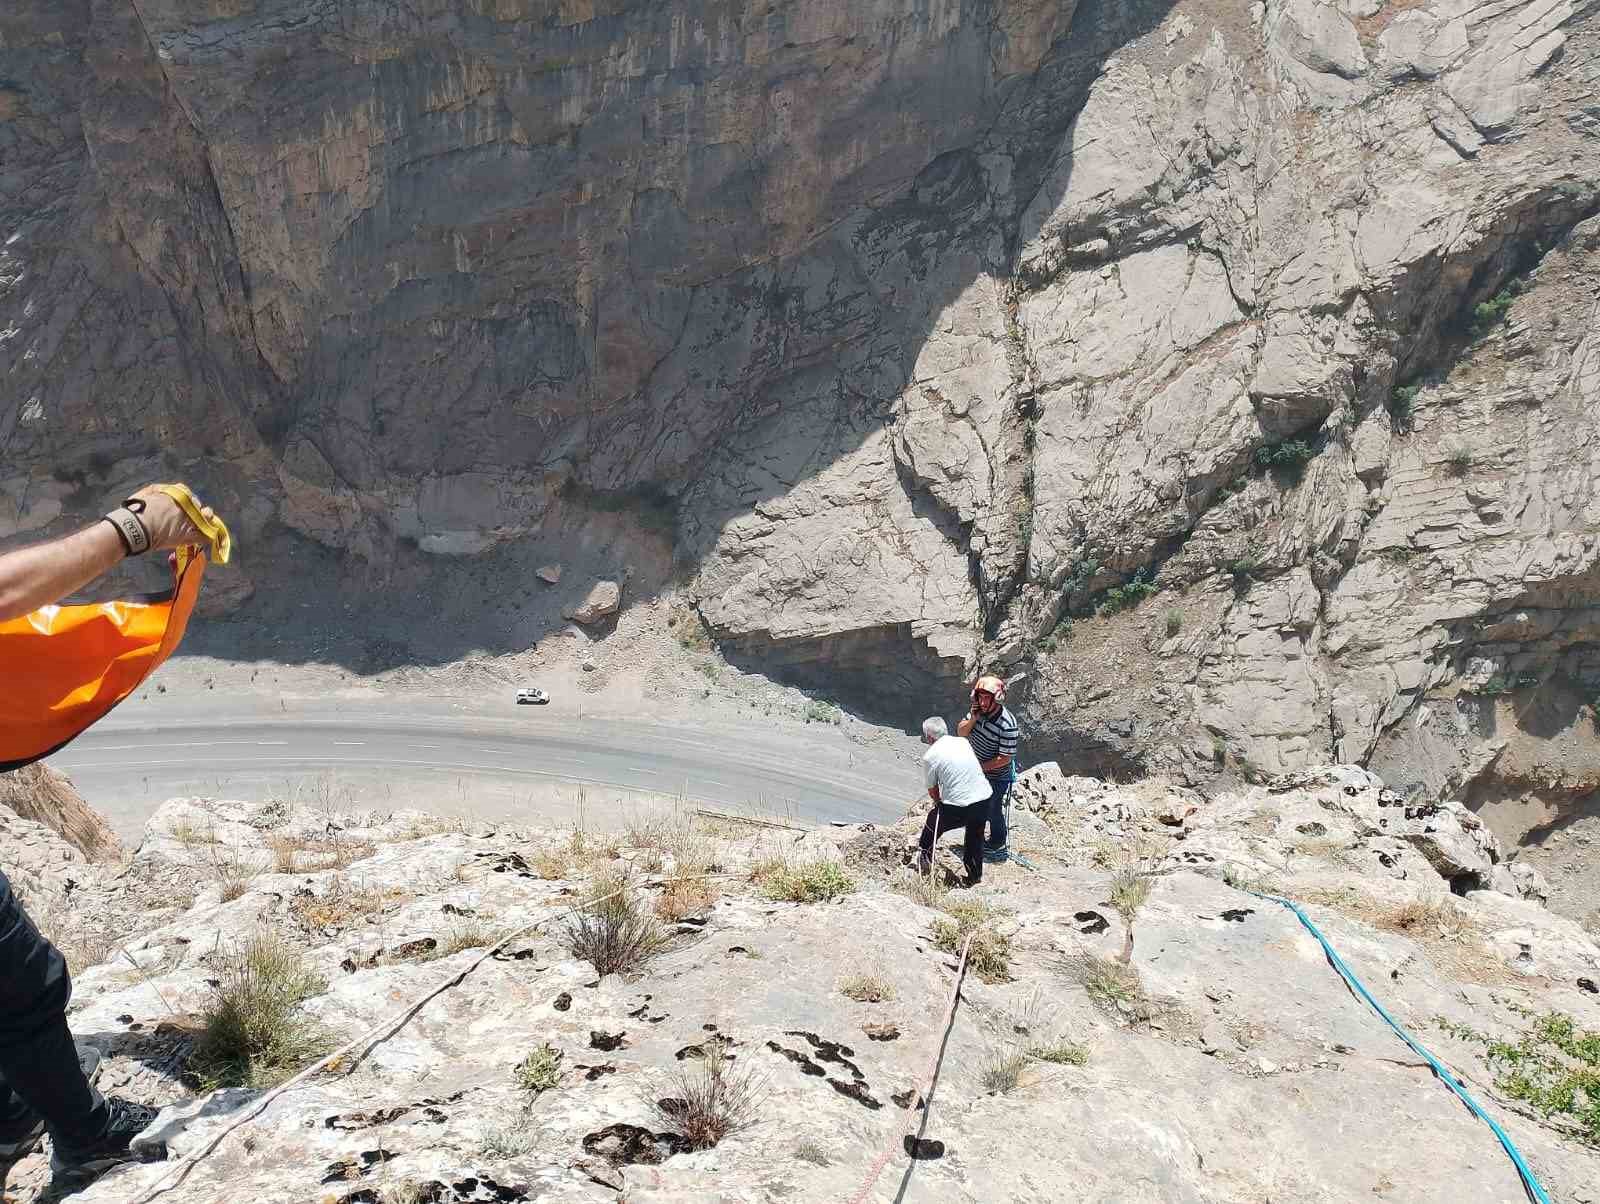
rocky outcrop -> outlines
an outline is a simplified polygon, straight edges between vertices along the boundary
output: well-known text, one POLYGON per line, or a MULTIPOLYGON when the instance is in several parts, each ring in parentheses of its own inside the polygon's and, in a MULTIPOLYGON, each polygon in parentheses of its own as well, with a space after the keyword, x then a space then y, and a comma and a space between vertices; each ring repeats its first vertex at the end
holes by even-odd
MULTIPOLYGON (((1435 799, 1468 788, 1484 801, 1540 785, 1571 812, 1600 779, 1587 767, 1528 774, 1520 737, 1591 744, 1597 525, 1592 448, 1600 116, 1592 104, 1600 16, 1582 0, 1272 0, 1250 8, 1215 0, 764 5, 498 3, 209 5, 23 0, 0 15, 0 112, 9 142, 0 193, 2 533, 56 530, 137 479, 182 471, 236 521, 264 580, 310 539, 336 552, 352 589, 448 573, 463 555, 525 581, 516 551, 594 515, 631 515, 641 535, 667 532, 701 617, 732 658, 912 721, 906 700, 951 687, 981 662, 1013 674, 1034 757, 1080 770, 1157 768, 1207 787, 1331 759, 1363 761, 1435 799)), ((265 615, 245 581, 225 601, 265 615)))
MULTIPOLYGON (((170 880, 169 897, 124 898, 128 911, 156 905, 118 962, 79 972, 72 1021, 79 1038, 105 1051, 101 1087, 170 1106, 152 1132, 170 1159, 117 1172, 75 1198, 89 1204, 130 1201, 182 1167, 188 1177, 160 1198, 179 1204, 242 1193, 278 1200, 826 1200, 854 1194, 886 1144, 894 1148, 880 1195, 909 1175, 918 1198, 939 1201, 1058 1199, 1063 1181, 1092 1197, 1143 1184, 1159 1200, 1499 1200, 1517 1196, 1517 1176, 1492 1136, 1341 983, 1292 914, 1250 890, 1282 890, 1300 901, 1392 1012, 1439 1052, 1512 1135, 1554 1199, 1583 1199, 1600 1165, 1559 1112, 1545 1123, 1516 1104, 1509 1078, 1486 1058, 1484 1039, 1537 1039, 1534 1014, 1568 1017, 1579 1034, 1600 1027, 1600 946, 1533 903, 1480 889, 1458 898, 1419 850, 1383 830, 1386 789, 1366 772, 1344 766, 1206 801, 1150 783, 1065 785, 1019 845, 1035 868, 996 866, 962 902, 991 908, 982 930, 1007 938, 967 975, 950 1033, 940 1023, 955 965, 936 933, 954 899, 904 877, 920 813, 894 828, 704 832, 684 815, 641 816, 616 838, 469 829, 415 814, 343 815, 195 799, 165 805, 132 863, 144 881, 170 880), (331 1041, 348 1040, 470 969, 498 935, 553 920, 519 937, 356 1056, 283 1095, 206 1157, 201 1151, 260 1094, 240 1087, 194 1094, 180 1080, 229 953, 267 932, 302 959, 313 980, 300 1014, 331 1041), (636 974, 599 976, 559 938, 574 899, 595 874, 629 864, 644 902, 667 901, 670 879, 710 861, 720 868, 671 928, 667 951, 636 974), (681 1077, 710 1060, 762 1084, 752 1127, 695 1152, 679 1130, 681 1077), (748 878, 819 857, 836 861, 855 885, 829 903, 774 902, 748 878), (915 1111, 919 1079, 939 1042, 947 1048, 931 1107, 915 1111), (1149 898, 1118 911, 1110 902, 1117 872, 1143 877, 1149 898), (533 1081, 516 1067, 537 1050, 548 1074, 533 1081), (235 891, 214 868, 249 864, 235 891), (988 1150, 981 1176, 962 1169, 974 1149, 988 1150), (1132 924, 1131 966, 1113 970, 1132 924)), ((10 1186, 28 1204, 48 1180, 42 1156, 24 1161, 10 1186)))
POLYGON ((73 786, 70 779, 41 762, 0 775, 0 809, 7 809, 19 817, 48 827, 91 862, 117 861, 123 853, 121 842, 103 816, 89 806, 73 786))

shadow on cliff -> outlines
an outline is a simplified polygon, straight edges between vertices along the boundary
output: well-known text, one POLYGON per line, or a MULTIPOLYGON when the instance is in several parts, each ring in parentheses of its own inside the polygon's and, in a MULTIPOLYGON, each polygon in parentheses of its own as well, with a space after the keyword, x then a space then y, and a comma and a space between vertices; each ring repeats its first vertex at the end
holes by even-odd
MULTIPOLYGON (((886 79, 877 112, 893 113, 908 97, 929 106, 947 144, 894 199, 855 207, 788 260, 764 261, 692 287, 694 296, 716 289, 726 307, 699 332, 707 341, 722 337, 716 321, 735 314, 753 347, 726 380, 698 385, 691 366, 682 389, 712 390, 713 421, 676 428, 678 395, 649 391, 670 366, 664 356, 613 430, 601 414, 582 418, 588 450, 576 459, 576 477, 590 494, 669 490, 682 506, 676 565, 657 564, 654 539, 577 519, 470 558, 430 557, 403 543, 365 563, 270 525, 244 550, 245 562, 275 565, 228 619, 196 622, 184 650, 228 659, 334 663, 359 675, 524 650, 561 627, 560 606, 531 573, 541 561, 567 562, 571 575, 590 579, 634 568, 626 603, 637 605, 692 574, 728 524, 816 479, 883 431, 922 351, 953 301, 980 277, 1010 278, 1026 211, 1051 211, 1070 178, 1066 134, 1110 56, 1160 25, 1177 0, 1083 0, 1036 70, 1001 78, 992 54, 999 11, 971 18, 947 53, 986 58, 977 121, 954 89, 940 88, 938 54, 912 69, 920 77, 886 79), (699 443, 699 452, 672 457, 611 448, 699 443)), ((510 380, 590 372, 538 333, 558 320, 536 306, 475 349, 463 347, 453 376, 385 388, 366 379, 406 367, 382 362, 397 346, 325 327, 303 392, 317 396, 309 412, 282 381, 266 387, 277 399, 251 416, 262 436, 277 448, 297 424, 373 423, 367 439, 387 440, 377 398, 403 405, 420 390, 467 381, 459 424, 501 464, 524 455, 535 466, 559 449, 518 441, 494 445, 511 417, 495 410, 510 380)), ((723 649, 738 666, 824 693, 873 719, 912 727, 937 697, 959 704, 960 659, 939 655, 908 622, 781 641, 746 634, 723 649)), ((448 274, 391 291, 387 301, 405 312, 370 315, 372 329, 463 325, 454 315, 481 310, 485 328, 502 303, 483 282, 448 274)), ((647 246, 653 275, 633 304, 640 325, 694 251, 663 213, 626 232, 630 247, 647 246)), ((971 531, 892 462, 873 478, 897 477, 914 511, 960 551, 975 586, 981 574, 969 551, 971 531)), ((397 192, 395 202, 356 215, 340 254, 384 245, 377 222, 440 222, 421 208, 427 195, 397 192)), ((397 446, 392 455, 459 472, 473 468, 470 446, 445 423, 421 423, 417 448, 397 446)), ((464 227, 507 200, 507 181, 521 179, 527 205, 537 193, 520 158, 521 177, 502 165, 481 198, 465 185, 450 200, 464 227)), ((622 109, 651 103, 634 92, 597 119, 596 145, 639 127, 622 109)), ((193 483, 227 493, 228 473, 208 456, 181 464, 193 483)), ((580 179, 585 148, 560 161, 560 170, 580 179)), ((457 159, 462 181, 488 168, 457 159)), ((627 261, 628 280, 611 286, 634 288, 639 262, 627 261)), ((906 555, 892 546, 860 549, 861 554, 906 555)), ((348 271, 369 274, 375 265, 352 258, 348 271)), ((692 356, 682 332, 672 352, 692 356)), ((836 566, 825 583, 850 580, 836 566)), ((198 355, 218 355, 214 339, 198 355)), ((685 301, 683 328, 695 318, 685 301)))

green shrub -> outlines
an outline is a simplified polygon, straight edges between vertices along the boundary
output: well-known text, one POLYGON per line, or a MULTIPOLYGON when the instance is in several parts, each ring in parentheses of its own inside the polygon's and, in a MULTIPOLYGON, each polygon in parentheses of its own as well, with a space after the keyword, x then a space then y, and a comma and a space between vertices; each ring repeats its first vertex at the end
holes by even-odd
POLYGON ((1474 451, 1464 445, 1456 444, 1447 449, 1445 459, 1448 470, 1452 475, 1461 476, 1470 471, 1477 461, 1474 451))
POLYGON ((777 861, 764 862, 757 866, 753 875, 764 897, 774 901, 786 901, 806 903, 825 902, 852 892, 856 889, 856 882, 849 877, 840 863, 828 859, 796 863, 777 861))
POLYGON ((1475 338, 1482 337, 1490 328, 1504 320, 1521 288, 1517 281, 1509 281, 1502 290, 1489 299, 1476 305, 1473 310, 1469 333, 1475 338))
POLYGON ((1174 637, 1181 632, 1184 620, 1183 612, 1177 608, 1171 608, 1166 612, 1165 621, 1166 633, 1168 637, 1174 637))
POLYGON ((1236 580, 1236 585, 1258 578, 1263 567, 1263 562, 1260 556, 1254 553, 1250 553, 1226 563, 1224 567, 1236 580))
POLYGON ((1422 387, 1419 382, 1395 387, 1392 391, 1388 408, 1392 418, 1394 427, 1402 432, 1410 430, 1414 403, 1422 387))
POLYGON ((202 1029, 188 1060, 188 1072, 204 1091, 227 1086, 272 1087, 329 1051, 333 1041, 320 1025, 300 1014, 300 1004, 326 990, 326 981, 309 969, 300 951, 275 934, 261 933, 224 959, 210 1002, 203 1015, 202 1029))
POLYGON ((1139 570, 1126 584, 1109 588, 1103 596, 1099 609, 1101 614, 1111 614, 1136 607, 1148 597, 1158 592, 1158 588, 1150 578, 1150 570, 1145 568, 1139 570))
POLYGON ((1504 674, 1496 673, 1474 692, 1482 696, 1493 697, 1508 695, 1522 689, 1532 688, 1540 684, 1540 678, 1533 674, 1504 674))
POLYGON ((1268 444, 1257 448, 1253 458, 1260 467, 1298 470, 1315 457, 1318 450, 1306 440, 1295 439, 1268 444))
POLYGON ((804 713, 805 722, 810 723, 814 722, 838 726, 843 723, 843 713, 839 708, 830 704, 815 700, 808 703, 804 713))
POLYGON ((1576 1123, 1583 1136, 1592 1145, 1600 1145, 1600 1032, 1580 1030, 1569 1015, 1553 1012, 1533 1018, 1524 1034, 1516 1041, 1492 1040, 1471 1029, 1439 1018, 1438 1026, 1456 1037, 1485 1045, 1488 1064, 1497 1071, 1496 1088, 1512 1099, 1526 1102, 1545 1117, 1560 1115, 1576 1123))
POLYGON ((1089 1058, 1089 1051, 1086 1045, 1075 1042, 1063 1040, 1049 1044, 1030 1047, 1028 1053, 1033 1059, 1059 1065, 1082 1066, 1086 1064, 1089 1058))

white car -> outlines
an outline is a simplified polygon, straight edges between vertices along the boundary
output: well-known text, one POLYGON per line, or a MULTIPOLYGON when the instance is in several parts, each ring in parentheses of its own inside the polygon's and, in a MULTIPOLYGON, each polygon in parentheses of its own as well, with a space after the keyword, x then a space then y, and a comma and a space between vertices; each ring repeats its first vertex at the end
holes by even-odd
POLYGON ((551 701, 549 695, 541 689, 532 687, 517 690, 516 699, 517 704, 547 704, 551 701))

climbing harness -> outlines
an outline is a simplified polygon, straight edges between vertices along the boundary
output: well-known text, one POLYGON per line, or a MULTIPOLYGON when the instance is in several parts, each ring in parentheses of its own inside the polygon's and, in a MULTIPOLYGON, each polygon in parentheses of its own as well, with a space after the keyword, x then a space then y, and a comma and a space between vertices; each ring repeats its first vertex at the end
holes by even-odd
POLYGON ((1466 1106, 1472 1113, 1489 1126, 1510 1158, 1530 1199, 1540 1204, 1551 1204, 1550 1199, 1512 1140, 1499 1123, 1485 1111, 1457 1078, 1427 1049, 1418 1042, 1374 997, 1360 979, 1343 960, 1326 937, 1298 905, 1288 899, 1253 891, 1246 891, 1256 897, 1279 905, 1291 911, 1321 946, 1329 963, 1340 975, 1350 989, 1369 1005, 1405 1043, 1414 1052, 1425 1061, 1433 1072, 1466 1106))
POLYGON ((184 485, 159 485, 159 489, 174 499, 204 536, 206 543, 180 546, 172 557, 172 588, 161 593, 107 602, 49 605, 0 625, 0 772, 16 769, 56 752, 132 694, 179 645, 198 597, 208 558, 224 564, 231 558, 231 536, 225 524, 184 485))

